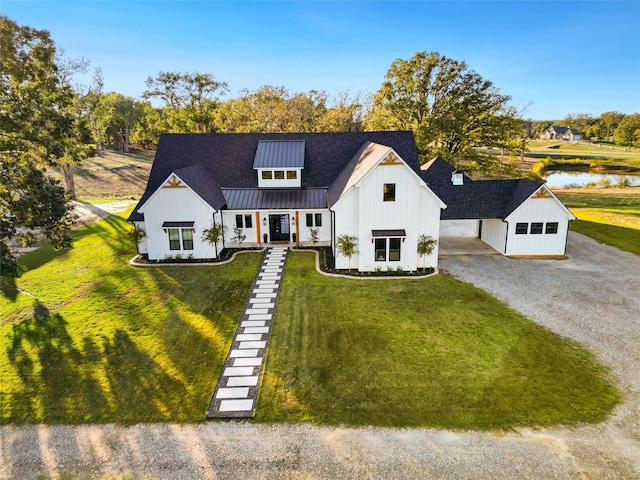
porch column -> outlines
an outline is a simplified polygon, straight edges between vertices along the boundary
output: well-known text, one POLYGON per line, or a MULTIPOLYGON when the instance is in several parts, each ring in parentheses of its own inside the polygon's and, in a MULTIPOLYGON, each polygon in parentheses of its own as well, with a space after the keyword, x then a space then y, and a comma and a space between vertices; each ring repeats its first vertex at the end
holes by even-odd
POLYGON ((260 212, 258 211, 256 211, 256 217, 257 233, 257 237, 258 245, 260 245, 262 244, 261 233, 260 226, 261 228, 260 216, 260 212))

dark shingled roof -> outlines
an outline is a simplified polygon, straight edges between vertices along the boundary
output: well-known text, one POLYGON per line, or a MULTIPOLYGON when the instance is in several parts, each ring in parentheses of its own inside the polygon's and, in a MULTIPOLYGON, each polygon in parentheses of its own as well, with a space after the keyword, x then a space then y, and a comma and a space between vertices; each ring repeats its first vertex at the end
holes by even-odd
POLYGON ((524 179, 508 180, 478 180, 474 181, 465 176, 463 185, 453 185, 451 181, 451 174, 455 171, 454 167, 439 157, 424 165, 420 175, 429 186, 443 201, 448 206, 441 214, 441 220, 466 219, 482 219, 499 218, 504 219, 545 183, 541 181, 533 181, 524 179))
POLYGON ((220 209, 226 202, 220 186, 212 174, 203 164, 200 163, 195 165, 180 169, 175 170, 175 174, 194 190, 197 193, 210 205, 216 209, 220 209))
MULTIPOLYGON (((257 174, 253 166, 259 140, 284 141, 296 140, 305 142, 304 160, 304 172, 302 176, 302 188, 328 188, 365 142, 372 142, 391 147, 414 171, 419 172, 419 163, 413 133, 409 131, 390 131, 388 132, 359 132, 264 134, 161 134, 156 154, 145 192, 130 217, 129 221, 141 221, 144 217, 136 212, 173 172, 200 164, 209 172, 209 178, 215 178, 220 188, 233 189, 257 188, 257 174)), ((200 192, 200 188, 209 189, 205 186, 195 187, 185 178, 186 183, 204 197, 200 192)), ((209 194, 216 198, 216 204, 220 205, 219 192, 213 192, 213 187, 209 194)))

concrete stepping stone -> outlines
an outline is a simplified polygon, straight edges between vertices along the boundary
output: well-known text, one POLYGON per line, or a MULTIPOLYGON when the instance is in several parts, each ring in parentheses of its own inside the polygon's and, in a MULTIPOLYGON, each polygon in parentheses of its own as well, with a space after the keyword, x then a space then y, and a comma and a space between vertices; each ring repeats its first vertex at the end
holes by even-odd
POLYGON ((208 418, 249 418, 254 416, 255 403, 258 393, 275 307, 284 265, 288 249, 284 248, 269 248, 265 254, 243 313, 212 397, 206 416, 208 418))

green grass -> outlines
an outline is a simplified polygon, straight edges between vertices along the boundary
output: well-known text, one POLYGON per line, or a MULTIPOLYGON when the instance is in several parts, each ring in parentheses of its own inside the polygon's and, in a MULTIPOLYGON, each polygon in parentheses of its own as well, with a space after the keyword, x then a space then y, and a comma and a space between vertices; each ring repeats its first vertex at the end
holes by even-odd
POLYGON ((359 281, 321 276, 315 272, 313 253, 292 251, 288 256, 271 336, 266 369, 258 401, 257 420, 265 422, 306 422, 334 425, 368 425, 402 427, 431 427, 473 429, 506 429, 517 426, 601 421, 619 400, 618 393, 609 383, 605 369, 582 347, 535 324, 479 289, 446 276, 438 276, 422 280, 359 281))
MULTIPOLYGON (((360 281, 323 277, 313 269, 313 253, 292 251, 287 262, 257 412, 257 421, 308 422, 333 425, 427 426, 449 428, 487 429, 603 420, 620 398, 609 382, 606 371, 585 349, 536 325, 477 288, 443 276, 420 280, 360 281)), ((132 268, 126 264, 132 253, 127 237, 124 213, 75 232, 75 248, 57 252, 45 246, 20 260, 28 270, 13 284, 2 282, 0 332, 0 423, 74 423, 201 422, 203 418, 261 259, 260 252, 239 255, 232 263, 213 267, 132 268)))
POLYGON ((588 236, 598 241, 635 254, 640 256, 640 191, 636 188, 628 188, 626 189, 581 189, 569 191, 561 190, 556 192, 559 198, 568 206, 578 219, 570 224, 570 229, 577 232, 588 236))
POLYGON ((160 421, 193 422, 202 421, 260 261, 261 253, 242 254, 231 264, 209 267, 132 268, 127 263, 133 252, 125 233, 131 227, 125 223, 126 213, 75 232, 74 248, 57 252, 46 246, 25 256, 20 262, 28 269, 13 285, 3 281, 1 295, 0 340, 0 423, 127 423, 160 421))

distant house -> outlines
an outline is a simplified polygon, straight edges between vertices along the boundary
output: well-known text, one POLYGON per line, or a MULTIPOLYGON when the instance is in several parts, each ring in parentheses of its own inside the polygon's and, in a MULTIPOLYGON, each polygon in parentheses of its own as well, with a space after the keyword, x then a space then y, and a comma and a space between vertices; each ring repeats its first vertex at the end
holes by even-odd
POLYGON ((568 127, 552 125, 546 129, 543 133, 540 138, 544 140, 564 140, 573 142, 578 141, 583 139, 583 135, 578 130, 572 129, 568 127))
POLYGON ((422 260, 417 254, 417 244, 422 234, 439 240, 441 227, 451 220, 475 222, 477 236, 504 255, 564 255, 568 222, 575 218, 542 182, 523 180, 500 180, 472 181, 439 158, 420 168, 413 132, 366 132, 275 134, 166 134, 161 136, 145 193, 128 219, 147 234, 138 245, 138 253, 147 254, 150 260, 161 260, 179 257, 199 259, 215 258, 224 247, 261 246, 274 244, 331 246, 338 269, 354 267, 361 271, 396 269, 412 271, 422 266, 437 267, 438 248, 422 260), (339 254, 336 245, 341 234, 357 237, 358 253, 350 259, 339 254), (226 234, 215 247, 202 239, 203 231, 215 224, 226 225, 226 234))
POLYGON ((583 139, 583 134, 578 131, 574 129, 568 128, 566 132, 563 134, 562 139, 565 140, 572 142, 575 142, 583 139))

